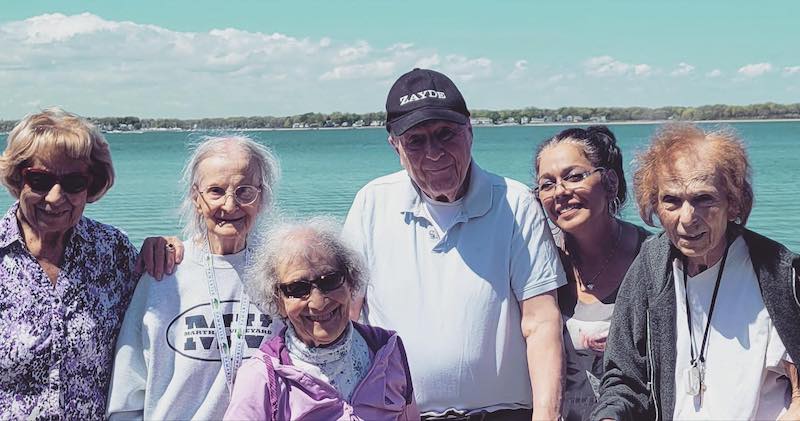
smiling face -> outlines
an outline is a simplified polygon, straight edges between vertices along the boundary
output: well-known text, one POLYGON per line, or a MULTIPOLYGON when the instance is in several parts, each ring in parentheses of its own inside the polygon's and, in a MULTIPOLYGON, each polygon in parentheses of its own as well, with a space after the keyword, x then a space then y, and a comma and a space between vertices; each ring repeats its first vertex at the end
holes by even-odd
POLYGON ((697 154, 679 154, 669 167, 665 166, 659 178, 658 197, 656 212, 661 223, 671 241, 688 259, 690 265, 700 265, 709 267, 722 257, 727 243, 725 237, 727 222, 736 219, 736 211, 730 208, 726 193, 716 176, 716 169, 698 156, 697 154))
MULTIPOLYGON (((545 183, 557 183, 551 191, 543 191, 539 193, 539 198, 550 219, 560 228, 566 232, 573 233, 585 226, 592 221, 609 217, 608 206, 610 194, 603 184, 603 171, 596 171, 577 184, 563 183, 578 174, 582 174, 596 169, 586 157, 581 147, 573 143, 564 142, 545 148, 539 155, 539 173, 536 183, 541 186, 545 183)), ((606 176, 614 177, 613 171, 608 171, 606 176)))
POLYGON ((468 122, 464 125, 444 120, 431 120, 414 126, 399 136, 390 136, 390 142, 400 157, 401 164, 418 187, 428 196, 433 199, 446 202, 452 202, 463 196, 466 190, 467 176, 471 160, 472 129, 468 122))
MULTIPOLYGON (((347 327, 351 298, 351 292, 347 281, 340 287, 325 294, 313 287, 309 296, 305 298, 288 297, 279 291, 279 312, 288 319, 300 339, 309 346, 318 346, 330 344, 340 337, 347 327)), ((310 280, 342 269, 334 256, 329 252, 321 247, 308 246, 311 242, 300 240, 301 244, 286 254, 286 258, 277 266, 277 275, 282 285, 301 280, 310 280)))
POLYGON ((260 197, 250 204, 241 204, 236 201, 233 194, 237 187, 244 185, 259 187, 259 170, 246 153, 239 151, 227 151, 223 154, 211 156, 201 161, 197 168, 197 175, 194 195, 194 201, 198 212, 205 221, 213 253, 228 254, 238 252, 245 244, 246 238, 253 226, 261 208, 261 201, 260 197), (219 188, 227 193, 224 197, 218 200, 212 200, 205 192, 210 188, 219 188))
MULTIPOLYGON (((34 231, 41 236, 52 234, 64 234, 80 220, 87 201, 87 190, 73 194, 65 192, 60 184, 55 184, 46 192, 35 191, 30 186, 23 182, 19 196, 19 204, 18 217, 25 227, 34 231)), ((85 162, 68 157, 64 154, 49 153, 33 159, 30 166, 34 168, 46 170, 58 176, 73 173, 89 174, 89 165, 85 162)))

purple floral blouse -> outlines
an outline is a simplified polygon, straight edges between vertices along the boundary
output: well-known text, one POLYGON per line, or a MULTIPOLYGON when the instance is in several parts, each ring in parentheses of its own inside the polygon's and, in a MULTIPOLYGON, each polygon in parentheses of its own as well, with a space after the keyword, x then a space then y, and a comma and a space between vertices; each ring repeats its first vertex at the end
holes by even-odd
POLYGON ((66 245, 64 263, 54 286, 34 257, 27 251, 17 224, 15 203, 0 221, 0 419, 45 418, 79 419, 84 420, 104 418, 108 383, 111 375, 115 340, 138 278, 134 271, 136 252, 126 235, 113 227, 82 217, 75 227, 66 245))

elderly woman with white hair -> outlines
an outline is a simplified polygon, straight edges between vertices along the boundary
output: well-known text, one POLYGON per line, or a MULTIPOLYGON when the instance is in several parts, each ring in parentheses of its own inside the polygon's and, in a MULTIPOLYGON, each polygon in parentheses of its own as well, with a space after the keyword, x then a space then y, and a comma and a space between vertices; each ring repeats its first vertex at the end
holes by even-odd
POLYGON ((108 381, 111 375, 114 342, 138 277, 135 271, 136 252, 126 235, 115 228, 82 216, 85 206, 102 198, 114 183, 114 173, 108 144, 99 131, 85 119, 57 108, 52 108, 26 117, 9 133, 5 150, 0 158, 0 179, 17 200, 0 220, 0 391, 0 417, 11 419, 63 418, 68 419, 95 419, 103 417, 108 381))
POLYGON ((400 420, 419 419, 406 357, 402 343, 396 333, 350 321, 348 317, 355 293, 362 287, 364 274, 362 264, 357 254, 340 239, 336 224, 325 218, 314 218, 304 223, 276 225, 257 254, 257 260, 247 278, 252 297, 264 311, 279 314, 287 326, 266 343, 241 367, 225 419, 238 420, 282 420, 299 419, 322 420, 400 420))
POLYGON ((276 328, 271 318, 253 306, 241 283, 244 269, 253 258, 252 230, 260 216, 269 213, 273 197, 273 188, 279 175, 278 162, 267 148, 246 137, 211 137, 199 145, 189 160, 184 172, 186 187, 183 210, 186 223, 184 234, 185 259, 174 272, 159 283, 149 276, 143 276, 136 289, 120 333, 109 395, 108 416, 112 419, 221 419, 227 406, 237 369, 276 328))

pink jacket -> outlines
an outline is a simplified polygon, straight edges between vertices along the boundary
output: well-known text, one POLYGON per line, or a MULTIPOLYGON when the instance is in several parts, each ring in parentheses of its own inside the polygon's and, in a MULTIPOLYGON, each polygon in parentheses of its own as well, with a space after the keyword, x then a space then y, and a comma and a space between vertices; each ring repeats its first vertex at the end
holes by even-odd
POLYGON ((369 420, 418 420, 420 416, 414 399, 413 388, 405 352, 399 336, 393 332, 353 322, 353 325, 364 338, 373 354, 373 363, 366 375, 356 387, 349 402, 345 401, 331 385, 296 368, 290 360, 284 341, 285 327, 282 332, 263 344, 253 357, 246 361, 238 371, 231 399, 224 420, 369 420))

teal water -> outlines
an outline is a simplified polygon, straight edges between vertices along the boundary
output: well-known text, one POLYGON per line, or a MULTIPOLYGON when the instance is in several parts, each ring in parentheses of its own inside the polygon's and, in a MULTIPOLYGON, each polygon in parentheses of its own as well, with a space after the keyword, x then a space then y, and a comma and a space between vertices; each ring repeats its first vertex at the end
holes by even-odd
MULTIPOLYGON (((386 142, 386 133, 382 128, 370 129, 300 131, 253 131, 245 134, 273 148, 281 160, 283 177, 277 193, 277 204, 283 213, 299 216, 327 213, 343 219, 357 190, 371 179, 400 169, 398 159, 386 142)), ((146 236, 178 233, 180 228, 177 211, 180 198, 180 173, 191 144, 197 142, 204 134, 181 132, 149 132, 145 133, 111 133, 106 135, 110 143, 118 180, 110 192, 98 202, 87 206, 86 213, 89 217, 114 225, 127 232, 134 243, 139 245, 146 236)), ((800 251, 800 212, 797 201, 800 196, 800 122, 732 123, 747 143, 753 170, 756 202, 748 227, 785 244, 795 251, 800 251)), ((557 126, 475 128, 473 152, 476 161, 485 169, 530 184, 532 179, 531 156, 537 143, 565 128, 557 126)), ((645 147, 657 124, 612 125, 627 161, 626 174, 630 186, 630 163, 636 151, 645 147)), ((632 201, 622 213, 625 219, 642 225, 632 201)), ((5 191, 0 196, 0 208, 7 209, 14 199, 5 191)), ((4 134, 0 139, 5 144, 4 134)))

